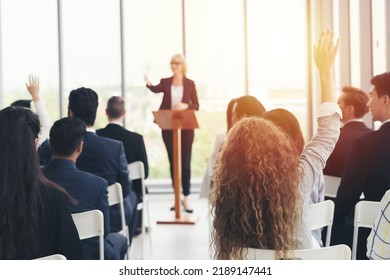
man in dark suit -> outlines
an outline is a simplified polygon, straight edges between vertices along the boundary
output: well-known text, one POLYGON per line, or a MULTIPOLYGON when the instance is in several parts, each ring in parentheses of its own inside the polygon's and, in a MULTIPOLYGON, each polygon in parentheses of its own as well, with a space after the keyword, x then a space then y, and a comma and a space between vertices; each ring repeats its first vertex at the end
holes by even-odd
POLYGON ((353 141, 358 138, 372 131, 364 123, 362 118, 368 111, 367 103, 368 101, 368 95, 361 90, 356 88, 347 86, 342 89, 343 94, 339 97, 338 104, 342 112, 343 117, 341 121, 344 125, 340 130, 340 134, 339 139, 331 155, 330 156, 324 169, 324 174, 337 177, 341 177, 343 173, 347 159, 351 150, 353 141))
MULTIPOLYGON (((379 130, 367 134, 355 140, 344 171, 335 201, 334 228, 332 235, 332 243, 337 244, 341 243, 352 244, 353 215, 353 211, 356 204, 360 199, 362 192, 366 201, 380 201, 387 190, 390 189, 390 86, 390 72, 379 75, 371 78, 372 87, 368 104, 373 116, 373 121, 381 121, 382 125, 379 130)), ((366 251, 366 240, 370 231, 359 233, 358 252, 357 259, 364 259, 366 251)))
MULTIPOLYGON (((118 96, 113 96, 108 101, 106 111, 109 123, 105 128, 96 131, 97 135, 120 141, 123 143, 128 164, 138 161, 143 162, 144 166, 145 177, 148 177, 148 161, 144 141, 142 135, 126 130, 123 126, 123 120, 126 113, 125 106, 125 102, 123 98, 118 96)), ((137 196, 139 201, 142 201, 142 189, 141 180, 133 180, 133 189, 137 196)), ((142 214, 139 210, 138 221, 138 228, 140 228, 142 219, 142 214)))
MULTIPOLYGON (((109 207, 107 194, 107 181, 104 179, 89 173, 78 170, 75 164, 83 149, 83 138, 86 133, 86 129, 85 125, 80 119, 67 117, 60 120, 56 121, 50 131, 50 144, 53 154, 53 158, 47 167, 43 168, 43 173, 47 178, 63 187, 73 198, 77 200, 78 204, 70 204, 70 209, 72 213, 76 213, 99 209, 104 214, 104 225, 105 245, 104 243, 105 258, 110 260, 123 259, 127 251, 127 241, 126 237, 117 233, 110 233, 110 222, 109 207)), ((98 237, 84 240, 82 242, 85 248, 84 255, 84 259, 99 259, 99 248, 98 237)))
MULTIPOLYGON (((83 171, 91 173, 107 180, 109 186, 117 182, 121 184, 123 193, 126 223, 129 227, 130 242, 136 229, 137 221, 136 209, 138 201, 136 195, 132 189, 132 185, 128 178, 129 174, 123 145, 121 142, 96 135, 95 131, 93 127, 95 121, 98 104, 98 95, 92 89, 86 88, 79 88, 71 92, 69 96, 68 116, 80 118, 87 125, 87 132, 84 138, 84 143, 83 150, 76 162, 77 168, 83 171)), ((110 206, 110 217, 111 231, 116 232, 121 231, 120 210, 118 205, 110 206)), ((41 160, 46 165, 51 158, 51 153, 49 145, 46 141, 41 147, 39 151, 41 160)))

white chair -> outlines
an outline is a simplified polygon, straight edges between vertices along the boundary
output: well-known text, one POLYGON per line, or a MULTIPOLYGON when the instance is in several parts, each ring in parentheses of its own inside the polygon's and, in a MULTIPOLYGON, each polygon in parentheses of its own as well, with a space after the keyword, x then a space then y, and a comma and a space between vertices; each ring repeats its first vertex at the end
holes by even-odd
POLYGON ((119 233, 123 235, 127 238, 128 243, 129 245, 129 235, 128 228, 125 221, 124 201, 123 196, 122 188, 120 183, 113 183, 115 184, 111 185, 107 188, 108 192, 108 198, 109 206, 111 206, 119 204, 120 210, 121 227, 122 229, 119 233))
POLYGON ((146 194, 146 189, 144 181, 145 179, 145 171, 143 162, 139 161, 135 161, 137 162, 130 163, 128 166, 129 172, 129 179, 132 180, 141 180, 142 192, 142 202, 138 203, 137 208, 138 211, 143 210, 141 225, 141 259, 144 259, 144 241, 146 233, 145 230, 145 213, 146 215, 147 213, 149 232, 149 239, 151 243, 151 238, 150 233, 151 229, 150 218, 150 214, 148 198, 146 194), (146 208, 146 214, 145 212, 145 207, 146 208))
POLYGON ((354 225, 353 239, 352 252, 352 259, 356 261, 357 250, 358 236, 358 232, 360 227, 367 228, 372 228, 375 221, 381 208, 380 202, 370 201, 361 201, 356 204, 355 208, 354 225))
POLYGON ((77 229, 79 234, 80 240, 86 239, 94 237, 99 237, 99 254, 100 260, 104 260, 104 218, 103 213, 99 210, 88 211, 74 214, 72 214, 72 217, 77 229))
MULTIPOLYGON (((314 249, 296 250, 292 251, 292 259, 313 260, 351 260, 351 251, 349 247, 345 245, 337 245, 333 246, 314 249)), ((260 249, 248 248, 245 257, 246 260, 275 260, 275 250, 260 249)))
POLYGON ((37 260, 67 260, 65 256, 60 254, 55 254, 51 255, 43 257, 36 259, 37 260))
POLYGON ((335 198, 336 198, 338 189, 340 184, 341 178, 332 176, 324 175, 325 190, 324 191, 326 197, 335 198))
POLYGON ((333 222, 335 204, 331 200, 327 200, 322 202, 310 205, 308 210, 309 212, 309 225, 311 230, 319 229, 327 226, 327 236, 325 246, 328 247, 330 246, 331 235, 333 222))

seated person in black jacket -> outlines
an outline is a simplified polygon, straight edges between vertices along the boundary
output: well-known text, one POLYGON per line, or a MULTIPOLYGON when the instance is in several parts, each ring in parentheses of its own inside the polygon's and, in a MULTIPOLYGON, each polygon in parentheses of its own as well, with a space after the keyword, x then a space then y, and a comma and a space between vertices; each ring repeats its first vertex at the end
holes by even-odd
MULTIPOLYGON (((382 125, 379 130, 367 134, 355 140, 344 170, 335 201, 334 223, 332 235, 332 244, 338 244, 343 243, 351 246, 352 240, 354 209, 357 202, 359 202, 361 194, 364 193, 364 199, 370 201, 380 201, 390 186, 390 86, 390 71, 371 78, 372 87, 369 100, 368 105, 372 113, 373 121, 381 121, 382 125)), ((357 259, 366 259, 366 241, 370 231, 359 233, 357 259)))
MULTIPOLYGON (((70 204, 70 209, 72 213, 76 213, 94 210, 100 210, 104 216, 104 229, 105 241, 104 245, 105 259, 114 260, 123 259, 127 251, 127 241, 126 237, 118 233, 110 233, 110 219, 107 186, 107 180, 89 173, 78 170, 75 163, 82 151, 83 147, 83 139, 86 133, 86 125, 79 119, 69 117, 56 121, 50 131, 50 146, 52 151, 53 157, 47 167, 43 168, 44 175, 50 180, 62 186, 79 203, 75 204, 70 204)), ((84 248, 84 259, 99 259, 99 242, 97 237, 88 239, 82 241, 84 248)))
POLYGON ((332 153, 328 159, 324 171, 324 175, 328 175, 337 177, 341 177, 343 173, 347 159, 351 150, 353 141, 368 133, 373 132, 364 123, 362 119, 368 111, 367 103, 368 101, 368 96, 363 90, 348 86, 342 89, 343 94, 339 97, 338 104, 342 111, 342 122, 344 125, 340 130, 340 134, 339 139, 332 153))
MULTIPOLYGON (((148 178, 148 161, 143 136, 137 133, 126 130, 123 126, 123 120, 126 113, 125 106, 125 102, 123 98, 118 96, 113 96, 108 101, 106 111, 109 123, 105 128, 97 130, 96 133, 100 136, 109 138, 120 141, 123 143, 128 164, 138 161, 143 162, 144 166, 145 178, 148 178)), ((141 180, 133 180, 133 189, 140 201, 142 201, 142 191, 141 180)), ((142 215, 141 211, 139 211, 138 222, 138 227, 141 227, 142 215)))
MULTIPOLYGON (((80 118, 87 125, 87 132, 84 138, 83 150, 77 160, 76 165, 79 170, 94 174, 107 180, 109 186, 117 182, 121 184, 123 193, 126 223, 129 227, 129 235, 131 240, 136 229, 137 221, 136 209, 138 201, 136 195, 132 189, 131 181, 129 181, 129 175, 126 158, 123 145, 121 142, 96 135, 95 131, 93 127, 95 121, 98 104, 98 95, 92 89, 86 88, 79 88, 71 92, 69 96, 68 116, 80 118)), ((121 231, 120 210, 118 205, 110 206, 110 217, 111 231, 116 232, 121 231)), ((41 163, 42 161, 46 166, 51 159, 51 151, 48 142, 44 142, 40 149, 41 163)))

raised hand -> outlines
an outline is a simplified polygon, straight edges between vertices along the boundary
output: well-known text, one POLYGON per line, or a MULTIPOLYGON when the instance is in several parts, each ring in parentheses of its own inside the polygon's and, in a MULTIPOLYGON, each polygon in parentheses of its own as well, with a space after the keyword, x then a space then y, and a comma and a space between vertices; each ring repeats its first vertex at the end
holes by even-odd
POLYGON ((317 46, 314 46, 314 58, 317 68, 321 71, 328 71, 333 69, 335 61, 336 56, 338 52, 340 43, 338 38, 335 44, 335 36, 333 30, 328 30, 322 32, 317 46))
POLYGON ((26 84, 27 89, 31 96, 33 101, 36 102, 40 100, 39 91, 39 79, 37 76, 33 75, 29 75, 28 79, 28 83, 27 81, 26 84))
POLYGON ((144 76, 144 80, 147 86, 151 86, 152 85, 147 75, 145 73, 144 76))

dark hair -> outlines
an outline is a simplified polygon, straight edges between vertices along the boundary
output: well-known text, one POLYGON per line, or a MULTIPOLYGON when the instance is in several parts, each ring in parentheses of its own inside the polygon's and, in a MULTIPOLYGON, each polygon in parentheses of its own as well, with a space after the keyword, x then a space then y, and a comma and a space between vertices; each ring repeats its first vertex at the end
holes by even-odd
POLYGON ((368 99, 368 94, 363 91, 357 88, 349 86, 346 86, 342 88, 342 92, 344 93, 343 102, 344 100, 345 105, 354 107, 355 117, 358 118, 362 118, 367 112, 368 114, 368 105, 367 107, 368 99))
POLYGON ((390 97, 390 72, 386 72, 379 75, 375 76, 371 79, 371 83, 374 87, 375 85, 375 89, 379 97, 386 95, 390 97))
POLYGON ((31 100, 16 100, 18 101, 15 101, 10 105, 16 107, 31 108, 31 100))
POLYGON ((236 109, 237 115, 240 119, 244 116, 250 117, 251 116, 262 116, 265 111, 266 111, 264 107, 261 102, 256 99, 255 97, 248 95, 236 99, 236 109))
POLYGON ((279 127, 288 137, 291 140, 297 151, 298 157, 302 153, 304 146, 304 138, 298 121, 294 115, 287 110, 283 109, 275 109, 264 113, 263 118, 264 118, 270 121, 275 125, 279 127))
POLYGON ((107 105, 106 112, 109 118, 116 119, 121 117, 125 111, 125 102, 123 98, 118 96, 113 96, 108 100, 107 105))
POLYGON ((231 128, 233 124, 232 123, 232 116, 233 108, 236 102, 236 99, 232 99, 229 103, 227 107, 226 113, 227 121, 227 130, 229 131, 231 128))
POLYGON ((83 121, 77 118, 70 117, 66 117, 55 122, 50 131, 50 144, 53 155, 62 156, 66 157, 72 155, 83 140, 86 133, 86 126, 83 121))
POLYGON ((73 117, 76 117, 82 120, 88 126, 93 126, 95 122, 98 104, 98 96, 96 92, 91 89, 82 87, 75 90, 72 90, 69 96, 69 102, 68 109, 73 113, 73 117))
POLYGON ((0 259, 13 259, 22 252, 25 255, 32 255, 37 249, 37 240, 38 210, 37 206, 43 196, 44 186, 50 187, 60 191, 72 202, 76 203, 63 188, 49 181, 43 176, 40 168, 38 155, 36 151, 36 143, 40 130, 40 124, 38 116, 29 109, 11 106, 0 111, 0 249, 0 259))

